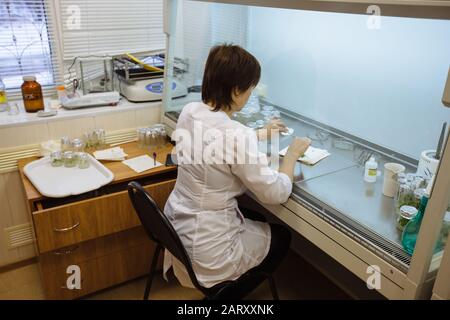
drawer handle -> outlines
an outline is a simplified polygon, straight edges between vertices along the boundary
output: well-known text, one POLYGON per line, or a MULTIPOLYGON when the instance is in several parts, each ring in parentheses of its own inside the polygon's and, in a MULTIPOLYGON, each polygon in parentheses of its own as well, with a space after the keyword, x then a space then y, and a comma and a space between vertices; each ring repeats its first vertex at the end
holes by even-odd
POLYGON ((78 222, 73 225, 73 226, 65 228, 57 229, 59 228, 57 228, 52 229, 56 232, 64 232, 69 231, 73 229, 74 229, 79 226, 80 222, 78 222))
POLYGON ((63 249, 56 251, 52 252, 56 255, 63 255, 70 254, 76 251, 79 247, 76 245, 70 248, 64 249, 63 249))

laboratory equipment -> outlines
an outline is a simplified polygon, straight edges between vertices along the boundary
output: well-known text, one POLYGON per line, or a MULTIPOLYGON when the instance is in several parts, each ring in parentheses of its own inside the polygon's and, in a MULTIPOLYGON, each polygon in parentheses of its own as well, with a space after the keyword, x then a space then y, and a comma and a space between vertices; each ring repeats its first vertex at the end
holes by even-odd
MULTIPOLYGON (((152 55, 140 60, 133 56, 127 54, 117 57, 113 60, 115 71, 119 80, 119 87, 120 93, 130 101, 134 102, 155 101, 162 100, 163 90, 164 58, 163 54, 152 55)), ((187 95, 187 87, 175 79, 172 82, 172 94, 174 98, 185 96, 187 95)))
POLYGON ((120 95, 117 91, 107 92, 91 93, 84 95, 80 94, 76 95, 71 98, 65 97, 62 98, 61 103, 62 107, 69 109, 74 109, 87 107, 108 106, 113 106, 117 105, 120 99, 120 95))

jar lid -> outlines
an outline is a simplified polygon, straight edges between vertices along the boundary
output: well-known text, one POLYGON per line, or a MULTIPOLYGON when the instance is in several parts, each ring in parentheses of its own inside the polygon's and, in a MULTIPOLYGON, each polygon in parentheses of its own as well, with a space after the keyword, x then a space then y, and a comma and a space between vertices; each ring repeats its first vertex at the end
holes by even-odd
POLYGON ((72 158, 74 157, 74 153, 71 151, 67 151, 63 153, 63 157, 66 158, 72 158))
POLYGON ((418 211, 415 207, 406 205, 400 207, 400 215, 405 218, 410 219, 416 215, 418 211))
POLYGON ((29 76, 23 76, 23 80, 26 81, 36 81, 36 77, 31 75, 29 76))
POLYGON ((83 141, 80 139, 77 138, 72 140, 72 145, 76 146, 80 146, 83 145, 83 141))

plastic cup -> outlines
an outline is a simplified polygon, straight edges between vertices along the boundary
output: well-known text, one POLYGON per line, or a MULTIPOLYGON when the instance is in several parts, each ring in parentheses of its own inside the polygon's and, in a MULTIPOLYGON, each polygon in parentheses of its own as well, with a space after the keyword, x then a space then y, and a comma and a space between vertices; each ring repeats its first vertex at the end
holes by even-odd
POLYGON ((397 163, 386 163, 384 166, 384 172, 383 191, 382 191, 385 196, 390 197, 394 197, 396 193, 397 189, 397 174, 405 171, 406 168, 402 165, 397 163))

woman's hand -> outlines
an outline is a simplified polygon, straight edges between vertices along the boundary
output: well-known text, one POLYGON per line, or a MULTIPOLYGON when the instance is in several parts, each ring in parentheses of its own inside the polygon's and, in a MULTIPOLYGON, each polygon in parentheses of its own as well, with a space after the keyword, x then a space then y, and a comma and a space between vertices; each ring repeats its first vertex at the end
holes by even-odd
POLYGON ((273 130, 279 133, 280 132, 286 132, 289 130, 288 129, 281 119, 273 119, 262 128, 258 130, 257 131, 257 135, 259 140, 264 140, 269 138, 273 130))
POLYGON ((294 172, 295 166, 298 159, 300 157, 305 153, 312 141, 308 138, 303 138, 295 137, 291 143, 280 167, 278 172, 285 173, 293 183, 294 172))
POLYGON ((294 137, 294 138, 290 145, 286 154, 286 157, 292 157, 297 160, 299 158, 304 154, 310 145, 311 144, 311 140, 310 139, 305 137, 301 138, 297 137, 294 137))

